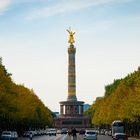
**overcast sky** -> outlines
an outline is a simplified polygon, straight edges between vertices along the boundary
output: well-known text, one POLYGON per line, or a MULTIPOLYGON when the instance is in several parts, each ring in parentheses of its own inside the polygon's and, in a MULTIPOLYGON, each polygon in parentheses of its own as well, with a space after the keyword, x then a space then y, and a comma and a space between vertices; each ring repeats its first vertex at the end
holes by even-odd
POLYGON ((35 92, 42 101, 47 106, 53 111, 59 111, 59 102, 67 99, 68 91, 67 93, 68 77, 68 55, 67 50, 69 45, 68 40, 69 35, 66 30, 70 27, 76 32, 75 36, 76 58, 76 93, 78 100, 91 104, 98 97, 104 95, 104 86, 112 83, 114 79, 124 78, 127 74, 131 73, 140 66, 140 0, 0 0, 0 55, 3 59, 3 63, 6 67, 9 73, 12 73, 12 80, 18 84, 23 84, 27 87, 34 90, 35 92))

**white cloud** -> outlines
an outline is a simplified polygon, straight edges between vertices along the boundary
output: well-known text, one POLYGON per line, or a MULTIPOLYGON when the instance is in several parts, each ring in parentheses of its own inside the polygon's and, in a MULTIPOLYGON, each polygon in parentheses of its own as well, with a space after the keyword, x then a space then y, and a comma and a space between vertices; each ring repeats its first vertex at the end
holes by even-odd
POLYGON ((11 1, 12 0, 0 0, 0 15, 1 15, 6 11, 8 6, 10 5, 11 1))
POLYGON ((90 7, 98 6, 106 4, 119 3, 131 2, 133 0, 116 0, 118 1, 114 0, 68 0, 70 1, 64 0, 59 0, 59 2, 56 2, 51 5, 46 4, 48 5, 47 6, 39 9, 35 9, 30 13, 29 14, 27 18, 28 19, 29 19, 46 18, 50 16, 52 16, 60 14, 65 14, 65 13, 77 11, 90 7))

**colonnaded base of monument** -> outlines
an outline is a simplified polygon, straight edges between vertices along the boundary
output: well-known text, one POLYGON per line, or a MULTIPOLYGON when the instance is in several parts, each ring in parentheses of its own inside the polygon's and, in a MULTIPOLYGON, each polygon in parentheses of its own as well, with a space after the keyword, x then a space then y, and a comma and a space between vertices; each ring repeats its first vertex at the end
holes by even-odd
POLYGON ((90 118, 85 116, 83 116, 83 110, 84 112, 83 108, 84 102, 82 101, 68 100, 66 101, 61 101, 60 104, 60 115, 55 118, 54 119, 54 127, 59 128, 73 128, 71 127, 80 128, 86 128, 90 127, 90 118))

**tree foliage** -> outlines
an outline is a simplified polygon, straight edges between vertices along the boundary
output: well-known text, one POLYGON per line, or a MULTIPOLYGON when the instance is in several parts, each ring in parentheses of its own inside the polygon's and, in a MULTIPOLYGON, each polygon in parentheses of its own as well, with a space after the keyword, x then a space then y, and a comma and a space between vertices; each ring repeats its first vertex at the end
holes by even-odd
POLYGON ((15 129, 22 130, 42 128, 46 126, 50 126, 52 123, 52 118, 51 111, 43 104, 41 100, 37 97, 32 89, 29 89, 23 85, 19 85, 13 82, 11 76, 11 74, 9 74, 2 63, 2 59, 0 59, 0 123, 1 129, 15 129))
POLYGON ((111 124, 113 120, 123 120, 123 121, 127 120, 131 122, 140 122, 140 68, 139 66, 138 70, 126 76, 125 78, 116 80, 111 84, 105 86, 105 95, 101 98, 95 101, 89 109, 89 110, 86 111, 86 114, 90 114, 92 119, 92 124, 97 125, 107 124, 111 124))

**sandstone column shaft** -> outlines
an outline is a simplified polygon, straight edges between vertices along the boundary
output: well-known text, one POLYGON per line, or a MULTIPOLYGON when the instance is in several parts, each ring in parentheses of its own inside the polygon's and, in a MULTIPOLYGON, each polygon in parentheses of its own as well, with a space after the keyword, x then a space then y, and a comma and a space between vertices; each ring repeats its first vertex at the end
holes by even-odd
POLYGON ((68 100, 77 100, 76 97, 76 77, 75 62, 75 58, 76 48, 74 48, 74 45, 70 45, 68 49, 68 100))

